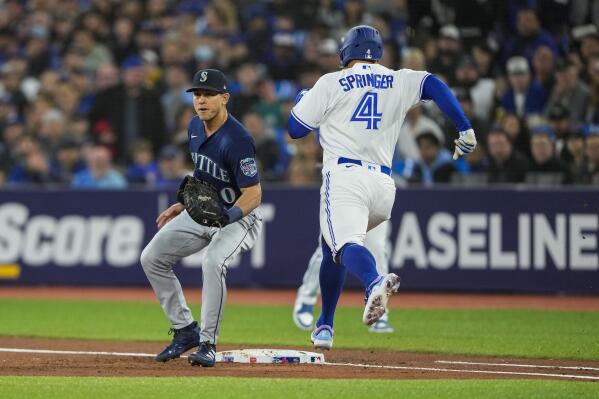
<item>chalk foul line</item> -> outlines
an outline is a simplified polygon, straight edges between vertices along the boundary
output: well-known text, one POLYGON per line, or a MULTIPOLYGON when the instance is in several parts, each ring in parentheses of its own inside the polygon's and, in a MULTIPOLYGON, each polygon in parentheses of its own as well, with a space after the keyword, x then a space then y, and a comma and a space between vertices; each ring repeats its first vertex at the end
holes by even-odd
POLYGON ((434 363, 443 364, 466 365, 493 366, 500 367, 528 368, 553 369, 573 370, 586 371, 599 371, 599 368, 594 367, 582 366, 572 366, 550 365, 538 365, 526 364, 504 363, 494 363, 478 362, 458 361, 454 361, 438 360, 434 363))
MULTIPOLYGON (((343 363, 325 362, 321 364, 327 366, 346 367, 369 368, 375 368, 391 370, 422 371, 457 373, 487 374, 492 375, 504 375, 525 376, 546 377, 572 379, 593 380, 599 381, 599 376, 590 376, 567 374, 546 373, 532 372, 506 371, 476 370, 426 367, 381 365, 343 363)), ((0 348, 0 352, 13 353, 47 354, 78 355, 134 357, 155 357, 155 354, 141 353, 115 352, 89 351, 51 350, 37 349, 14 348, 0 348)), ((584 366, 577 367, 575 366, 543 366, 512 364, 496 363, 454 362, 440 360, 435 363, 441 363, 471 365, 477 365, 511 367, 552 368, 563 368, 575 370, 586 370, 593 371, 598 369, 584 366)))

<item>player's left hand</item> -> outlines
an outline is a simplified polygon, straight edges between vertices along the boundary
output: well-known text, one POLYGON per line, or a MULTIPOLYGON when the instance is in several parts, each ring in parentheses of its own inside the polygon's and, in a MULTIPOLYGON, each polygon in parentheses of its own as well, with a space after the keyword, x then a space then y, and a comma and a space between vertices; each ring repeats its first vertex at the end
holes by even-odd
POLYGON ((190 217, 197 223, 209 227, 222 227, 229 223, 228 216, 220 201, 216 188, 206 181, 191 177, 185 187, 183 194, 185 207, 190 217))
POLYGON ((460 137, 454 141, 455 145, 455 150, 453 155, 453 159, 456 160, 461 156, 472 153, 476 147, 477 141, 473 129, 468 129, 470 130, 463 131, 459 133, 460 137))

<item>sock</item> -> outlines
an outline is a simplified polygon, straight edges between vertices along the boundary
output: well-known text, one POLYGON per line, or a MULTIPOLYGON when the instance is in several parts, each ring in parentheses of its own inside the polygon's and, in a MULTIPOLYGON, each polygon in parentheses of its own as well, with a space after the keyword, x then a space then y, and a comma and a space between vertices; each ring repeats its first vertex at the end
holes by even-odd
POLYGON ((331 251, 323 238, 322 240, 323 258, 319 274, 322 303, 322 307, 321 314, 315 326, 327 325, 333 328, 335 310, 344 284, 347 273, 347 269, 341 265, 334 262, 331 251))
POLYGON ((348 243, 342 248, 340 258, 340 263, 357 277, 363 284, 366 290, 379 275, 376 269, 376 263, 375 259, 368 249, 361 245, 353 243, 348 243))

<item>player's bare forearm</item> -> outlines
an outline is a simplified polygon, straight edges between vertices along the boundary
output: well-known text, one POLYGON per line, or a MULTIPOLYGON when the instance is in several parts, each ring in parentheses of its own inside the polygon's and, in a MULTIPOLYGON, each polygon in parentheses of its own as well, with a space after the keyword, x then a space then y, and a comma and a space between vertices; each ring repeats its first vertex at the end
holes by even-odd
POLYGON ((251 186, 239 189, 242 194, 236 202, 235 205, 241 209, 243 216, 247 215, 260 205, 262 197, 262 192, 260 183, 251 186))
POLYGON ((185 206, 178 202, 168 208, 160 214, 156 220, 157 226, 160 230, 165 224, 178 215, 185 209, 185 206))

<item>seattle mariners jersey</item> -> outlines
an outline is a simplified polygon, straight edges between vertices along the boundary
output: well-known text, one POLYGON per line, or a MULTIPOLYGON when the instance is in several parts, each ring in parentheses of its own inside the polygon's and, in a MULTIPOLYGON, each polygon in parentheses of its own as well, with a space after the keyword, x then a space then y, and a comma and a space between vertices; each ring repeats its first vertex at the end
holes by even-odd
POLYGON ((240 188, 248 187, 256 184, 260 181, 255 158, 255 149, 253 140, 242 124, 229 114, 225 123, 212 135, 207 139, 204 124, 198 116, 193 117, 188 126, 189 148, 194 165, 194 176, 201 180, 209 182, 216 187, 223 202, 227 208, 233 205, 241 194, 240 188))
POLYGON ((324 75, 316 83, 293 108, 291 112, 300 123, 311 130, 320 129, 320 142, 324 150, 323 161, 325 163, 333 158, 346 157, 386 166, 391 164, 400 129, 406 114, 410 108, 420 101, 422 88, 427 72, 404 69, 394 71, 379 64, 358 63, 352 67, 324 75))

